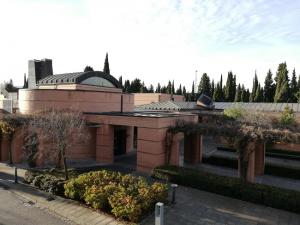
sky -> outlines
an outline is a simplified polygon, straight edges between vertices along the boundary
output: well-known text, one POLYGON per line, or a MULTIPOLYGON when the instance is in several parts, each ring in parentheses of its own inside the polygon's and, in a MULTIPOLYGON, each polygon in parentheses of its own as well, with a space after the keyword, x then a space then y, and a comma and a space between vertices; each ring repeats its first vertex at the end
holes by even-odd
POLYGON ((225 80, 229 70, 238 76, 237 81, 249 88, 252 86, 252 80, 256 69, 260 82, 263 82, 268 69, 275 73, 279 63, 286 61, 290 72, 296 67, 297 76, 300 72, 300 0, 125 0, 0 0, 0 81, 12 79, 16 85, 22 85, 24 73, 28 71, 27 64, 30 59, 49 58, 53 60, 53 70, 55 74, 82 71, 86 65, 90 65, 96 70, 102 70, 106 53, 108 51, 111 74, 117 78, 122 75, 124 79, 133 79, 137 77, 144 81, 146 85, 159 83, 167 84, 168 80, 174 80, 177 87, 180 83, 190 90, 197 70, 197 82, 205 71, 213 80, 218 81, 222 73, 225 80))

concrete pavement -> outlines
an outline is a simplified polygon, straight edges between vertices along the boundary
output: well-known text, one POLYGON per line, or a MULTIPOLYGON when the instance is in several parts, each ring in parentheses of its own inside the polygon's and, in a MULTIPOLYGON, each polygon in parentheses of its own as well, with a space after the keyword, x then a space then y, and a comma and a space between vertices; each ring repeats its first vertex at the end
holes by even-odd
MULTIPOLYGON (((165 225, 300 225, 300 215, 281 210, 276 209, 243 201, 194 189, 180 186, 176 193, 176 204, 167 206, 165 209, 165 225)), ((154 214, 145 220, 141 225, 154 225, 154 214)))
POLYGON ((37 208, 33 202, 29 202, 25 199, 20 196, 16 195, 13 193, 0 186, 0 197, 1 201, 0 208, 0 224, 7 225, 37 225, 41 224, 46 225, 54 225, 52 224, 61 225, 76 225, 76 224, 52 212, 51 212, 37 208))
MULTIPOLYGON (((49 194, 31 187, 27 185, 19 184, 14 184, 13 182, 5 180, 0 180, 0 185, 6 189, 5 191, 9 192, 12 194, 21 198, 35 206, 35 207, 55 214, 68 221, 72 224, 83 225, 122 225, 126 223, 118 221, 113 217, 109 215, 103 213, 97 212, 82 205, 75 201, 57 196, 54 196, 54 199, 49 200, 50 195, 49 194)), ((15 210, 12 207, 11 210, 15 210)))

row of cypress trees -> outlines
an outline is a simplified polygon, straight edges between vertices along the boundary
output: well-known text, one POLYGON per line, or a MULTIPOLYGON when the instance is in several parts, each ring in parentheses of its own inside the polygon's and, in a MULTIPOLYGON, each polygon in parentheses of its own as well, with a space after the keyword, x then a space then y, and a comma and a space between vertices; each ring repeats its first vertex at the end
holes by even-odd
POLYGON ((215 84, 213 79, 211 83, 209 77, 205 72, 202 76, 198 88, 198 95, 203 93, 213 98, 214 101, 219 102, 225 101, 226 102, 292 102, 290 103, 300 102, 300 75, 297 80, 295 68, 292 73, 291 80, 289 77, 289 72, 287 69, 287 65, 284 61, 284 63, 280 63, 276 72, 274 79, 271 70, 268 71, 263 86, 259 83, 256 71, 253 79, 252 92, 243 85, 236 83, 236 76, 231 72, 228 73, 227 80, 225 85, 223 85, 223 78, 221 74, 220 81, 215 84))
MULTIPOLYGON (((152 84, 148 87, 145 86, 144 82, 137 78, 131 81, 127 80, 123 83, 122 75, 119 79, 120 85, 122 83, 123 91, 127 93, 163 93, 184 95, 187 101, 194 101, 203 93, 213 98, 214 101, 219 102, 300 102, 300 74, 297 80, 295 68, 290 79, 289 77, 289 73, 286 62, 279 64, 274 78, 271 70, 268 71, 265 78, 264 85, 259 83, 256 71, 253 80, 252 90, 245 88, 244 84, 237 84, 235 75, 230 71, 228 74, 227 79, 225 84, 223 84, 223 76, 221 75, 219 82, 215 83, 213 79, 211 82, 207 73, 203 73, 199 84, 192 83, 192 92, 187 92, 185 87, 180 84, 178 88, 175 90, 174 79, 171 83, 170 79, 166 85, 157 84, 156 89, 152 84)), ((110 73, 108 58, 108 53, 106 55, 103 72, 110 73)), ((87 66, 84 71, 93 71, 92 67, 87 66)))

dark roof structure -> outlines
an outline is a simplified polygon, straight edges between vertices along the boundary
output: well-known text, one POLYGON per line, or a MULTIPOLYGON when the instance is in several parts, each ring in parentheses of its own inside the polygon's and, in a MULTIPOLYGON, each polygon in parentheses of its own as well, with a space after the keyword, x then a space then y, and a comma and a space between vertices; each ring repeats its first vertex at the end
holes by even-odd
POLYGON ((113 76, 100 71, 90 71, 86 72, 82 72, 66 73, 62 74, 50 75, 38 81, 38 86, 46 85, 63 84, 82 84, 98 86, 122 88, 121 84, 113 76))
MULTIPOLYGON (((214 103, 215 107, 215 110, 222 110, 235 107, 240 107, 250 111, 276 112, 282 112, 286 106, 287 106, 292 109, 296 113, 300 113, 300 103, 249 103, 221 102, 216 102, 214 103)), ((206 109, 202 107, 197 105, 196 102, 180 102, 170 101, 167 101, 163 102, 158 102, 144 105, 140 105, 135 107, 135 111, 188 111, 202 110, 206 109)))

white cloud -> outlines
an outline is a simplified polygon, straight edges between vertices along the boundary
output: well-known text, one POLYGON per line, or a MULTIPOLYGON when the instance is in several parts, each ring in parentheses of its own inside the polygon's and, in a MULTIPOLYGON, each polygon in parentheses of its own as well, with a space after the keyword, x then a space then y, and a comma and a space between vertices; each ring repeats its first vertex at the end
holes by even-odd
POLYGON ((300 69, 300 50, 299 45, 300 31, 295 29, 300 9, 300 4, 291 0, 290 5, 279 1, 257 0, 253 1, 219 0, 208 0, 204 1, 188 0, 177 1, 173 0, 129 0, 125 1, 119 0, 102 1, 97 0, 73 1, 1 0, 0 5, 0 60, 2 64, 0 80, 8 80, 11 76, 18 84, 22 83, 23 73, 27 71, 27 60, 35 58, 53 58, 54 73, 81 71, 88 64, 98 70, 102 70, 106 51, 108 51, 112 75, 117 77, 123 75, 124 79, 132 79, 138 76, 148 84, 165 83, 170 79, 175 80, 175 84, 183 83, 189 90, 196 70, 200 73, 206 72, 217 81, 221 73, 225 76, 230 69, 237 74, 238 80, 249 87, 256 68, 262 82, 269 67, 275 69, 279 62, 286 61, 291 68, 295 67, 300 69))

